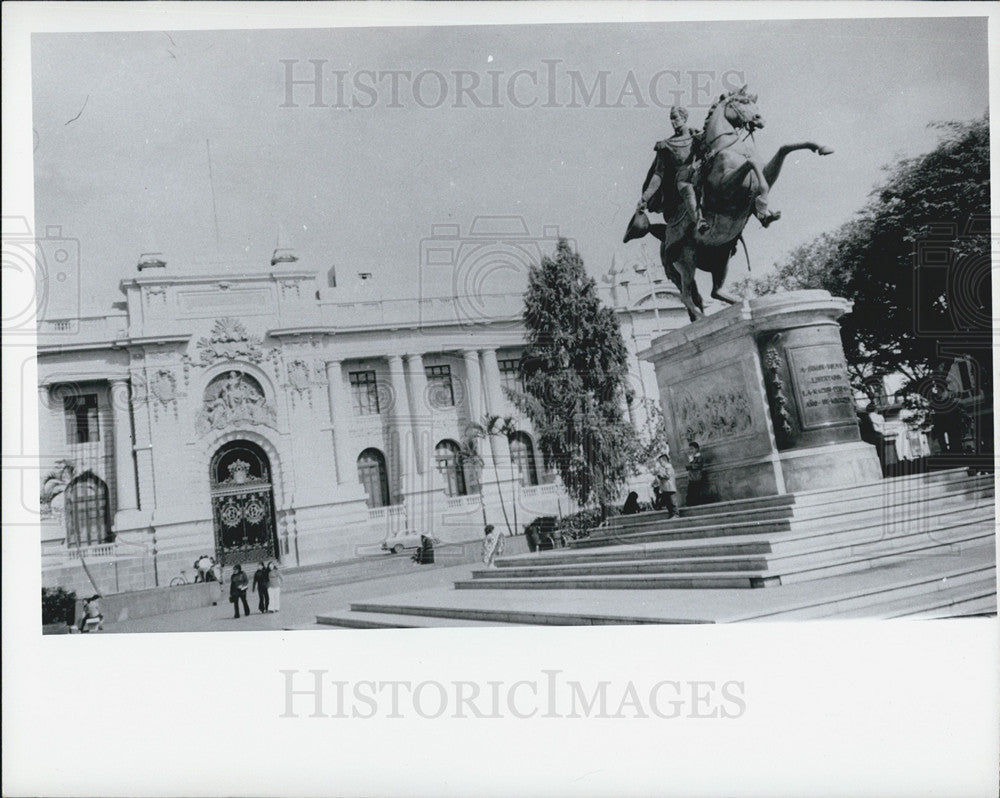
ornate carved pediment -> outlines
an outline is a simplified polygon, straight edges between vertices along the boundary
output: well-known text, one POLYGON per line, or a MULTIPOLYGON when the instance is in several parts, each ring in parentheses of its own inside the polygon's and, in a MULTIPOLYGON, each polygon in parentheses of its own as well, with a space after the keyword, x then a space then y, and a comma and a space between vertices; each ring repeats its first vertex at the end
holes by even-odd
POLYGON ((294 360, 288 367, 289 382, 294 389, 300 392, 304 391, 308 388, 310 381, 310 370, 308 364, 302 360, 294 360))
POLYGON ((158 370, 150 382, 150 389, 154 396, 163 404, 167 404, 175 400, 177 394, 176 387, 176 379, 171 371, 164 370, 158 370))
POLYGON ((203 435, 214 429, 224 429, 242 424, 261 425, 275 427, 277 415, 274 406, 267 402, 263 391, 254 379, 240 372, 233 371, 214 379, 207 389, 203 403, 196 420, 196 430, 203 435))
POLYGON ((217 320, 209 336, 201 338, 197 343, 201 365, 209 365, 220 360, 242 360, 259 364, 265 357, 261 338, 250 335, 242 323, 237 319, 226 317, 217 320))

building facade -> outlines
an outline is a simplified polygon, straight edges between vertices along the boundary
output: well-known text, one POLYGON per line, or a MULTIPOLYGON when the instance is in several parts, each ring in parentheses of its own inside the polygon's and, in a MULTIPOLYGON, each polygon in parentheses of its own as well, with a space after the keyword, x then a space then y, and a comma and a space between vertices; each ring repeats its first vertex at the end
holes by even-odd
MULTIPOLYGON (((205 553, 227 564, 273 558, 293 567, 354 558, 407 533, 428 533, 445 542, 478 538, 486 521, 503 528, 506 515, 519 531, 536 516, 575 510, 538 448, 530 422, 518 416, 503 387, 516 388, 518 360, 524 339, 521 293, 386 300, 361 286, 333 288, 316 270, 303 269, 289 250, 277 249, 269 271, 251 273, 212 269, 175 273, 158 254, 143 255, 136 274, 120 283, 125 298, 110 315, 39 321, 39 384, 43 584, 88 592, 95 583, 106 593, 166 585, 205 553), (463 446, 469 425, 487 415, 514 416, 518 431, 479 442, 479 460, 470 460, 463 446)), ((601 290, 620 318, 629 353, 632 401, 626 403, 630 420, 641 430, 657 397, 652 366, 636 357, 655 335, 686 322, 676 291, 641 270, 611 269, 601 290)))

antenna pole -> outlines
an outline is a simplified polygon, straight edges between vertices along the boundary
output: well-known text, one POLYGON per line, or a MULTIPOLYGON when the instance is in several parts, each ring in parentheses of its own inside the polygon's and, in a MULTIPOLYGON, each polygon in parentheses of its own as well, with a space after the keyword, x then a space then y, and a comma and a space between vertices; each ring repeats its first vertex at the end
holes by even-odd
POLYGON ((212 203, 214 227, 216 244, 217 249, 220 249, 219 225, 218 220, 212 163, 210 140, 206 138, 206 145, 208 162, 208 166, 212 203))

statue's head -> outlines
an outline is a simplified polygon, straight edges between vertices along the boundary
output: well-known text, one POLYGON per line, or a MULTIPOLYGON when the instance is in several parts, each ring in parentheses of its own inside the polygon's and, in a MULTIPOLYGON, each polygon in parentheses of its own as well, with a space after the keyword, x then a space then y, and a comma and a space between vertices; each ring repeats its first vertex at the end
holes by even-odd
POLYGON ((764 127, 764 120, 757 107, 757 95, 749 94, 746 84, 740 89, 720 99, 724 103, 726 118, 733 126, 739 128, 746 128, 751 131, 764 127))
POLYGON ((688 111, 682 106, 674 105, 670 111, 670 119, 671 123, 675 128, 686 124, 688 117, 688 111))

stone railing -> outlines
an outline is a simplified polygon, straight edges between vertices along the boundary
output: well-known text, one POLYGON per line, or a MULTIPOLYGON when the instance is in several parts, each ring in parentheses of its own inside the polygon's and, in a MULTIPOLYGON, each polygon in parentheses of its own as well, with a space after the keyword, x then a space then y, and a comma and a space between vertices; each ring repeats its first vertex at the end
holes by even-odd
POLYGON ((449 508, 461 508, 479 506, 481 501, 479 494, 469 494, 471 495, 447 497, 446 506, 449 508))
POLYGON ((387 537, 398 534, 406 529, 406 504, 399 504, 368 509, 369 528, 377 533, 383 534, 387 537))
POLYGON ((71 547, 67 549, 67 557, 72 560, 81 559, 89 560, 94 559, 114 558, 118 554, 116 542, 80 547, 71 547))
POLYGON ((39 320, 37 326, 39 345, 56 344, 64 345, 73 344, 111 342, 127 336, 128 320, 127 315, 115 315, 64 319, 39 320))
POLYGON ((521 487, 519 490, 519 494, 524 497, 533 497, 547 495, 554 495, 560 492, 560 486, 554 483, 549 484, 545 484, 521 487))

